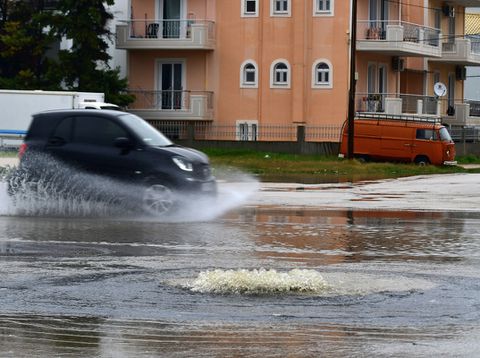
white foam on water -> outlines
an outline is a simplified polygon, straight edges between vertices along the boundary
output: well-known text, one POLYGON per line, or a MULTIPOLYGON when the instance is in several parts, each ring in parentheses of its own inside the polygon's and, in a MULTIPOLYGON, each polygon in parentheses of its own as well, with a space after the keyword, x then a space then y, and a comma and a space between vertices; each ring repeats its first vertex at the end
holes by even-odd
POLYGON ((321 275, 317 271, 302 269, 294 269, 287 272, 279 272, 273 269, 267 270, 262 268, 250 270, 243 269, 237 270, 217 270, 201 272, 195 280, 189 284, 189 289, 194 292, 220 294, 234 294, 257 295, 274 294, 303 293, 318 294, 328 289, 328 285, 321 275))
POLYGON ((178 280, 176 284, 193 292, 226 295, 230 294, 249 295, 300 294, 326 297, 341 296, 364 296, 369 294, 387 292, 395 293, 421 291, 433 288, 435 284, 429 281, 421 279, 404 277, 398 275, 390 277, 369 274, 340 272, 340 273, 321 273, 315 270, 307 269, 295 269, 285 272, 279 272, 273 269, 261 269, 248 270, 246 269, 228 270, 217 269, 200 272, 195 279, 187 280, 182 283, 178 280))

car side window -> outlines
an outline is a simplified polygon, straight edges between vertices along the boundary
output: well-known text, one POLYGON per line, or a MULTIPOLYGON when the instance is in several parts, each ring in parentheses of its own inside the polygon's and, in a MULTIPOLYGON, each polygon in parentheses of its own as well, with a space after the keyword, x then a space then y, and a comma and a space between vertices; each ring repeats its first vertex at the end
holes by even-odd
POLYGON ((74 142, 81 143, 104 146, 113 146, 115 139, 119 137, 125 137, 129 138, 127 131, 117 124, 108 118, 91 116, 80 116, 76 117, 74 134, 73 139, 74 142))
POLYGON ((437 135, 435 130, 429 129, 417 129, 416 134, 416 139, 431 140, 437 140, 437 135))
POLYGON ((55 129, 52 134, 51 139, 56 138, 54 139, 61 140, 67 142, 71 141, 71 140, 74 118, 70 117, 67 117, 60 122, 55 129))

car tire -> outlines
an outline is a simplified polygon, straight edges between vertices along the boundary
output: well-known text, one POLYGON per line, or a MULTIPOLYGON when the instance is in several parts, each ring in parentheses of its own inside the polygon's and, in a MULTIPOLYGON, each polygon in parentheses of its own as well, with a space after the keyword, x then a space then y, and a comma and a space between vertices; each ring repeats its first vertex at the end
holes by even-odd
POLYGON ((144 189, 142 201, 142 207, 144 211, 148 214, 157 216, 166 214, 171 212, 175 205, 175 198, 173 190, 167 185, 159 183, 150 184, 144 189))
POLYGON ((425 156, 419 156, 415 158, 415 164, 417 164, 419 166, 425 166, 430 164, 429 158, 425 156))

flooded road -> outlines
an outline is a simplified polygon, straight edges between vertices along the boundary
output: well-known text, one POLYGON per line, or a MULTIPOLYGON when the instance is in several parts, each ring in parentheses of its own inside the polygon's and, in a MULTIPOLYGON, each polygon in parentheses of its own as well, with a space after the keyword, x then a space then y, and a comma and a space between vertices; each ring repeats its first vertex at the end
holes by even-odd
MULTIPOLYGON (((203 220, 165 222, 143 218, 18 216, 4 208, 0 221, 0 357, 38 356, 107 357, 211 357, 426 356, 477 356, 480 347, 480 212, 476 207, 478 175, 432 177, 347 185, 304 186, 300 185, 263 184, 246 198, 220 215, 203 220), (459 204, 453 205, 449 195, 455 195, 459 204)), ((242 193, 249 184, 244 183, 235 187, 242 193)), ((232 196, 232 184, 221 186, 232 196)))

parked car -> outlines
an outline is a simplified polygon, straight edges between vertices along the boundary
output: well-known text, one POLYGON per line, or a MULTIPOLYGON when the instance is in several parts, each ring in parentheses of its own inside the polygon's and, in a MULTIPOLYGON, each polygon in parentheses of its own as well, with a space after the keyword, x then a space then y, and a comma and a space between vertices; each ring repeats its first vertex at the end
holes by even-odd
MULTIPOLYGON (((140 117, 125 112, 110 110, 76 109, 68 110, 47 111, 35 114, 19 152, 20 160, 18 172, 28 176, 28 182, 35 182, 45 171, 46 164, 38 160, 39 156, 43 155, 69 167, 103 177, 111 178, 118 182, 139 185, 142 191, 142 208, 151 213, 162 214, 172 209, 179 197, 192 194, 211 197, 216 195, 216 182, 211 170, 208 158, 205 154, 193 149, 176 145, 140 117)), ((18 189, 15 180, 10 180, 10 192, 14 193, 18 189)), ((62 181, 69 181, 67 174, 62 181)))
MULTIPOLYGON (((430 117, 406 116, 398 116, 379 114, 358 114, 354 121, 354 157, 364 160, 378 160, 408 162, 412 162, 422 165, 430 164, 439 165, 455 165, 455 146, 446 127, 442 125, 438 119, 430 117)), ((342 135, 340 149, 340 156, 346 156, 348 143, 348 126, 346 121, 342 129, 342 135)))

